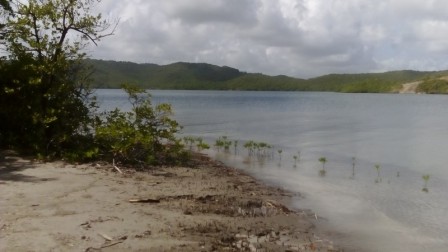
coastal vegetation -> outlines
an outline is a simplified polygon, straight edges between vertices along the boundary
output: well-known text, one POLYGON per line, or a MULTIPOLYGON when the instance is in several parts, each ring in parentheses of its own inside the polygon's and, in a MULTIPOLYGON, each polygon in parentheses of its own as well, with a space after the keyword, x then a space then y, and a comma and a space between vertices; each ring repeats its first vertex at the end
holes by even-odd
POLYGON ((91 143, 87 143, 91 135, 93 119, 92 114, 96 106, 89 90, 87 69, 84 64, 85 55, 81 48, 90 43, 95 44, 102 38, 113 33, 113 25, 102 19, 101 15, 92 15, 90 10, 92 2, 87 0, 71 1, 66 0, 58 1, 53 0, 45 1, 30 0, 25 2, 9 2, 8 8, 4 8, 3 17, 6 21, 2 28, 2 42, 7 55, 1 57, 0 66, 1 85, 0 94, 0 130, 1 134, 0 139, 2 147, 14 147, 27 150, 35 154, 46 157, 63 155, 74 148, 81 147, 88 150, 85 156, 91 156, 91 143))
POLYGON ((428 174, 424 174, 426 175, 422 175, 422 179, 424 180, 424 185, 422 189, 422 191, 428 193, 429 191, 428 186, 428 182, 430 178, 430 175, 428 174))
POLYGON ((448 79, 443 77, 426 77, 418 86, 416 91, 420 93, 435 94, 448 94, 448 79))
POLYGON ((380 175, 381 170, 381 166, 379 164, 375 164, 374 167, 377 172, 377 178, 375 179, 375 183, 378 183, 382 181, 381 174, 380 175))
MULTIPOLYGON (((175 120, 171 119, 172 111, 170 104, 161 103, 153 107, 146 92, 138 88, 127 86, 125 84, 124 89, 128 94, 132 109, 130 112, 123 112, 118 109, 104 112, 96 117, 94 139, 95 145, 98 151, 94 156, 105 158, 108 160, 116 160, 123 164, 129 164, 144 166, 148 165, 173 164, 188 160, 188 154, 184 151, 180 139, 176 138, 176 133, 180 131, 180 126, 175 120)), ((200 139, 194 139, 198 144, 198 150, 207 146, 200 139)))
POLYGON ((282 149, 278 149, 277 151, 279 156, 279 162, 281 163, 282 158, 282 154, 283 150, 282 149))
POLYGON ((319 172, 320 177, 321 176, 325 176, 326 174, 326 172, 325 165, 327 161, 326 157, 321 157, 317 160, 322 164, 322 168, 319 172))
POLYGON ((0 38, 6 52, 0 61, 0 148, 14 149, 34 155, 42 159, 62 158, 72 161, 103 160, 143 166, 175 163, 182 162, 188 156, 176 134, 180 128, 177 122, 171 118, 172 114, 171 106, 167 104, 152 106, 149 95, 139 88, 129 85, 124 86, 132 106, 132 111, 124 112, 118 109, 102 113, 97 112, 97 104, 90 87, 91 81, 91 72, 87 64, 86 55, 83 49, 89 44, 96 44, 104 37, 112 35, 117 25, 102 18, 101 14, 93 15, 92 9, 98 0, 31 0, 22 2, 0 1, 2 19, 6 22, 0 26, 1 34, 0 38))
POLYGON ((215 146, 218 151, 220 151, 222 148, 225 152, 229 152, 230 150, 231 144, 232 146, 232 141, 227 138, 229 137, 225 136, 220 136, 215 142, 215 146))

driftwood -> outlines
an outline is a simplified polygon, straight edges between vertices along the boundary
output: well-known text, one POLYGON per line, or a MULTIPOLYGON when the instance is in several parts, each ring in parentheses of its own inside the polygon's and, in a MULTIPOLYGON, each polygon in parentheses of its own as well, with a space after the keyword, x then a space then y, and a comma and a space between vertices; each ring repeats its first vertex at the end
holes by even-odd
POLYGON ((152 199, 149 198, 145 199, 130 199, 129 202, 132 203, 160 203, 160 200, 158 199, 152 199))
POLYGON ((111 237, 107 235, 102 233, 97 233, 106 240, 108 241, 112 241, 114 239, 112 238, 111 237))
POLYGON ((106 244, 98 248, 90 247, 85 250, 85 252, 97 251, 101 251, 104 248, 110 247, 115 245, 120 244, 124 242, 124 240, 120 240, 122 241, 118 241, 111 243, 106 244))
POLYGON ((120 174, 124 174, 123 173, 115 164, 114 158, 113 160, 113 166, 120 174))
POLYGON ((87 248, 85 251, 86 252, 96 251, 100 251, 104 248, 110 247, 115 245, 123 243, 127 238, 127 236, 122 236, 118 238, 114 241, 114 239, 105 234, 99 233, 99 235, 103 237, 106 241, 105 244, 100 247, 96 248, 92 247, 87 248))

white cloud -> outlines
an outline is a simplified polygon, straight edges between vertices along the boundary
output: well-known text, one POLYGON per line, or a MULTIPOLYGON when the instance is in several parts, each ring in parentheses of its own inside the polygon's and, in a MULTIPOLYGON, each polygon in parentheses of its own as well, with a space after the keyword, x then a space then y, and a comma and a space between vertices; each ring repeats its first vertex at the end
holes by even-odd
POLYGON ((115 36, 106 39, 96 48, 92 49, 93 57, 98 58, 164 64, 180 61, 195 62, 204 62, 235 67, 245 71, 308 77, 335 72, 373 72, 399 69, 434 70, 447 68, 446 59, 448 52, 448 17, 445 12, 448 7, 448 1, 442 0, 423 1, 419 0, 274 0, 130 0, 124 1, 104 0, 98 8, 105 15, 112 18, 121 17, 121 22, 115 36))

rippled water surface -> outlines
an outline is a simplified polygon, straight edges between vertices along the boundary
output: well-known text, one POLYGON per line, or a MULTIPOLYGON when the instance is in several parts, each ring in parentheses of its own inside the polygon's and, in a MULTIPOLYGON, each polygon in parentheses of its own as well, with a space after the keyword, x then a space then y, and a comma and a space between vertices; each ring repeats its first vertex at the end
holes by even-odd
MULTIPOLYGON (((247 151, 240 145, 238 155, 217 153, 217 157, 266 181, 302 193, 305 197, 296 202, 297 208, 310 208, 323 218, 318 221, 326 228, 338 231, 337 238, 344 246, 356 250, 360 248, 369 251, 448 251, 448 96, 375 94, 358 94, 279 92, 195 91, 152 91, 153 103, 169 102, 173 105, 176 119, 184 126, 182 134, 202 137, 212 145, 217 137, 225 135, 241 143, 250 140, 267 142, 274 146, 273 151, 274 158, 260 162, 255 158, 248 162, 247 151), (318 160, 320 156, 327 159, 325 166, 327 172, 324 177, 318 175, 322 165, 318 160), (423 192, 423 174, 429 174, 428 193, 423 192), (300 160, 294 168, 294 157, 300 151, 300 160), (355 156, 355 176, 352 177, 352 160, 355 156), (380 180, 375 168, 375 164, 380 166, 380 180), (281 160, 278 153, 277 149, 282 149, 281 160)), ((121 107, 130 108, 125 96, 120 90, 97 90, 103 108, 121 107)))

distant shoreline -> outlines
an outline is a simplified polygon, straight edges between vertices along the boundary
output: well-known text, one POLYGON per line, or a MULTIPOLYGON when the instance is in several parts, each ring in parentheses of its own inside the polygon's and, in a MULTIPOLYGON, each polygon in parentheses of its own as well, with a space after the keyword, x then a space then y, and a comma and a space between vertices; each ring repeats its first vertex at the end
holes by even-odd
POLYGON ((380 73, 334 74, 330 74, 307 79, 282 75, 272 76, 261 73, 249 73, 227 66, 220 66, 204 63, 195 63, 179 62, 166 65, 148 64, 139 64, 131 62, 120 62, 89 59, 85 62, 94 69, 92 76, 92 88, 119 88, 124 83, 131 83, 145 89, 178 90, 226 90, 269 91, 304 91, 327 92, 358 93, 396 93, 401 89, 403 84, 421 81, 426 78, 434 78, 442 76, 448 76, 448 71, 421 71, 405 70, 380 73))

